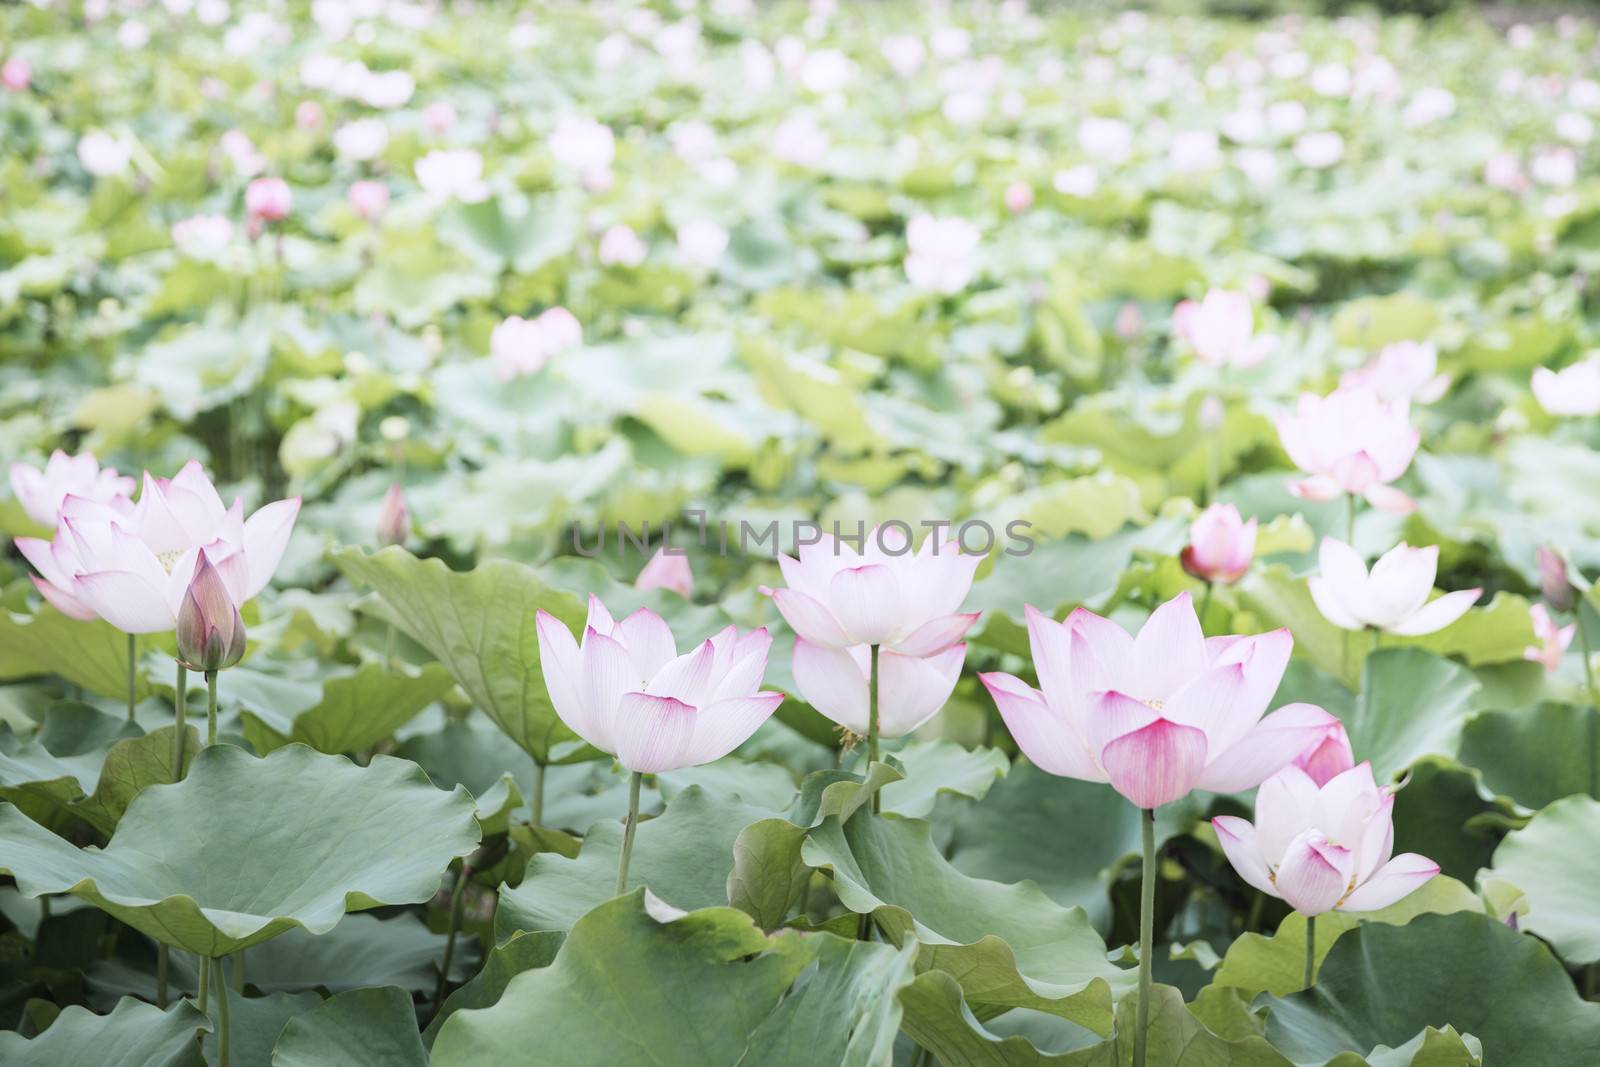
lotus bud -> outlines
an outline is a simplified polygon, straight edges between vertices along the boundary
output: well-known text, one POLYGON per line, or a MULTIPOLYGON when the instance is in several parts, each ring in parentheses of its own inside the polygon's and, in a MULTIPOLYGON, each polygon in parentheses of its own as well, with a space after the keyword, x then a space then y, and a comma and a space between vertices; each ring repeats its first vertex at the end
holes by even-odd
POLYGON ((1571 611, 1576 601, 1574 586, 1570 579, 1565 558, 1553 547, 1541 546, 1536 550, 1542 595, 1551 609, 1560 612, 1571 611))
POLYGON ((245 626, 221 575, 203 550, 198 556, 194 577, 184 594, 177 618, 176 633, 179 662, 187 669, 202 672, 212 672, 233 666, 242 658, 246 644, 245 626))
POLYGON ((410 518, 402 486, 397 482, 391 484, 383 500, 377 524, 377 540, 381 546, 404 545, 410 533, 410 518))

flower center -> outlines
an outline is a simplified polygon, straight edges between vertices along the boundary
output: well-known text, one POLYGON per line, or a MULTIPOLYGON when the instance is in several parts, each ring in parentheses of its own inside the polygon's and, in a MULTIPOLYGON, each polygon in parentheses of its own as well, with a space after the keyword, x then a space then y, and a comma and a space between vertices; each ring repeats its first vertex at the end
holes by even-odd
POLYGON ((183 556, 183 550, 169 550, 157 554, 157 558, 167 573, 171 573, 177 561, 183 556))
POLYGON ((1158 698, 1147 698, 1142 701, 1153 710, 1159 713, 1164 711, 1164 701, 1158 698))

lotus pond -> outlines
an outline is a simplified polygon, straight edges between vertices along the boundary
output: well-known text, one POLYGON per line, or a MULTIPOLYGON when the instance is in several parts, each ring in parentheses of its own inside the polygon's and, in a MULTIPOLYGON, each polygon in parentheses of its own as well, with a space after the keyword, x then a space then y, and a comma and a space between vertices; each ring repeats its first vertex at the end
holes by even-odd
POLYGON ((1593 21, 1290 15, 1258 19, 1004 3, 424 3, 407 0, 35 0, 0 12, 0 532, 0 1064, 414 1065, 1555 1067, 1600 1063, 1600 637, 1600 170, 1600 36, 1593 21))

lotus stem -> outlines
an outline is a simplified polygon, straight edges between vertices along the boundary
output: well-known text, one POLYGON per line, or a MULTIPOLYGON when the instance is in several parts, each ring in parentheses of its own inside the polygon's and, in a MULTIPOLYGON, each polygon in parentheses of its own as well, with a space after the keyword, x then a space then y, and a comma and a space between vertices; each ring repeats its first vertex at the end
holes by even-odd
POLYGON ((215 977, 217 1005, 218 1045, 219 1050, 218 1067, 229 1067, 230 1059, 230 1027, 229 998, 223 974, 222 962, 218 960, 212 969, 215 977))
POLYGON ((1204 632, 1206 616, 1214 595, 1215 583, 1207 580, 1197 616, 1200 623, 1202 631, 1204 632))
POLYGON ((173 770, 174 781, 181 781, 185 775, 183 766, 186 730, 186 703, 187 669, 180 663, 177 667, 174 708, 175 716, 173 747, 173 770))
POLYGON ((232 956, 232 988, 243 997, 245 985, 245 949, 240 949, 232 956))
POLYGON ((162 1010, 166 1009, 168 1005, 168 993, 170 958, 170 948, 164 943, 158 943, 157 950, 157 977, 156 1006, 162 1010))
POLYGON ((462 923, 464 910, 464 891, 472 873, 472 867, 469 860, 463 858, 461 870, 451 894, 447 940, 433 998, 435 1017, 441 1009, 449 979, 457 937, 462 923))
POLYGON ((1582 601, 1573 608, 1573 615, 1582 658, 1588 696, 1592 706, 1600 708, 1600 697, 1597 693, 1591 658, 1591 649, 1590 642, 1585 630, 1582 617, 1582 601))
POLYGON ((542 826, 545 776, 545 764, 535 760, 533 771, 530 804, 530 823, 534 826, 542 826))
POLYGON ((616 895, 620 896, 626 889, 628 871, 638 818, 640 791, 643 776, 641 772, 632 772, 630 780, 629 803, 624 836, 620 857, 616 888, 616 895))
MULTIPOLYGON (((879 705, 877 689, 878 676, 879 646, 874 644, 870 646, 869 671, 867 682, 869 701, 868 752, 867 776, 871 771, 871 765, 879 761, 879 705)), ((871 809, 874 814, 879 813, 881 808, 879 792, 874 792, 871 801, 871 809)))
POLYGON ((205 671, 205 679, 207 684, 208 696, 207 747, 215 745, 217 741, 218 709, 217 698, 217 671, 205 671))
POLYGON ((199 961, 198 990, 198 1008, 203 1014, 208 1011, 210 984, 211 961, 210 957, 201 956, 199 961))
POLYGON ((1314 979, 1316 958, 1315 937, 1315 916, 1308 916, 1306 923, 1306 948, 1303 975, 1303 986, 1308 989, 1313 985, 1314 979))
POLYGON ((1154 910, 1154 894, 1156 874, 1156 862, 1154 809, 1143 809, 1141 819, 1143 856, 1140 913, 1140 939, 1137 1014, 1133 1053, 1133 1067, 1145 1067, 1147 1054, 1149 1009, 1152 983, 1154 910))
POLYGON ((127 718, 130 723, 135 721, 136 690, 137 646, 137 638, 135 634, 129 633, 127 637, 128 656, 127 679, 127 718))

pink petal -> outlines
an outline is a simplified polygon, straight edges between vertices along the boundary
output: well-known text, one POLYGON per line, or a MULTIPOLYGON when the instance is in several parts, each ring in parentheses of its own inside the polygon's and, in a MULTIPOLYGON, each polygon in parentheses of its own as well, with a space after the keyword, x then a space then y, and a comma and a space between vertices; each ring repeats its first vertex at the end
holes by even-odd
POLYGON ((671 590, 686 598, 693 597, 693 575, 687 555, 667 553, 666 548, 662 546, 641 570, 635 581, 635 589, 646 590, 659 588, 671 590))
POLYGON ((747 740, 771 715, 784 699, 782 693, 766 692, 727 698, 716 701, 701 709, 695 717, 695 727, 688 755, 691 765, 708 763, 727 755, 747 740))
POLYGON ((1417 507, 1416 501, 1407 494, 1391 485, 1383 484, 1374 484, 1366 489, 1364 496, 1371 505, 1380 510, 1394 515, 1407 515, 1415 511, 1417 507))
POLYGON ((1213 754, 1200 779, 1201 787, 1214 792, 1231 793, 1253 788, 1293 762, 1296 756, 1325 731, 1329 714, 1319 707, 1304 703, 1288 705, 1263 718, 1233 744, 1213 754))
POLYGON ((1324 502, 1332 500, 1343 494, 1343 490, 1337 481, 1326 475, 1317 474, 1303 479, 1291 481, 1288 486, 1290 493, 1299 498, 1315 502, 1324 502))
POLYGON ((1152 809, 1181 798, 1194 787, 1205 764, 1206 743, 1203 731, 1160 718, 1144 727, 1113 740, 1101 752, 1099 761, 1114 788, 1138 807, 1152 809))
POLYGON ((610 612, 595 594, 591 593, 588 598, 587 609, 586 630, 591 628, 604 635, 612 636, 616 628, 616 623, 610 612))
POLYGON ((1302 830, 1313 824, 1319 811, 1319 795, 1317 785, 1299 768, 1290 765, 1263 781, 1255 799, 1255 823, 1258 846, 1269 866, 1280 862, 1289 845, 1302 830))
POLYGON ((850 650, 817 645, 803 637, 796 637, 791 668, 801 697, 822 715, 854 732, 864 736, 868 729, 868 694, 865 671, 850 650))
POLYGON ((933 619, 919 627, 908 636, 889 646, 897 653, 917 657, 933 655, 960 641, 980 615, 978 613, 948 615, 933 619))
POLYGON ((140 575, 125 571, 103 571, 78 577, 74 583, 73 594, 77 599, 115 627, 127 633, 154 633, 174 630, 176 618, 174 610, 169 604, 164 590, 153 586, 140 575))
POLYGON ((1092 753, 1099 753, 1113 740, 1156 722, 1160 717, 1156 711, 1143 702, 1118 691, 1088 694, 1080 704, 1083 709, 1083 717, 1077 724, 1081 726, 1085 742, 1092 753))
POLYGON ((1390 632, 1398 635, 1417 636, 1435 632, 1451 624, 1464 615, 1481 596, 1482 589, 1471 589, 1445 594, 1427 604, 1402 623, 1390 628, 1390 632))
POLYGON ((1274 882, 1278 895, 1298 911, 1307 916, 1319 915, 1333 908, 1343 894, 1348 881, 1349 852, 1341 846, 1329 843, 1316 831, 1308 831, 1300 835, 1291 843, 1276 870, 1274 882))
POLYGON ((1268 867, 1257 845, 1255 827, 1247 820, 1230 816, 1219 816, 1212 819, 1212 824, 1225 855, 1234 869, 1249 885, 1271 896, 1278 895, 1272 883, 1268 867))
POLYGON ((907 657, 887 650, 880 651, 879 715, 880 736, 887 738, 900 737, 916 729, 940 711, 948 700, 960 675, 966 652, 966 644, 957 644, 932 657, 907 657))
POLYGON ((709 639, 692 650, 674 659, 649 678, 644 691, 651 695, 673 697, 696 708, 706 702, 709 695, 716 655, 715 645, 709 639))
POLYGON ((1347 630, 1362 630, 1366 624, 1348 609, 1341 591, 1330 581, 1320 576, 1312 576, 1307 579, 1308 589, 1315 605, 1326 620, 1334 626, 1347 630))
POLYGON ((658 773, 692 765, 690 746, 695 730, 696 708, 673 698, 630 691, 621 697, 612 725, 617 760, 627 770, 640 773, 658 773))
MULTIPOLYGON (((1065 621, 1070 637, 1070 679, 1062 679, 1066 691, 1093 692, 1117 688, 1133 681, 1136 661, 1134 657, 1135 639, 1116 623, 1080 607, 1072 612, 1065 621)), ((1041 675, 1047 692, 1053 692, 1054 681, 1048 681, 1041 675)))
MULTIPOLYGON (((1293 648, 1293 637, 1287 627, 1265 633, 1243 637, 1229 645, 1211 660, 1213 668, 1230 663, 1241 663, 1244 673, 1244 695, 1240 698, 1242 709, 1232 720, 1240 723, 1239 733, 1259 719, 1278 690, 1293 648)), ((1208 639, 1207 650, 1210 655, 1212 646, 1208 639)), ((1215 749, 1215 737, 1211 745, 1215 749)))
POLYGON ((1063 718, 1054 714, 1040 693, 1012 675, 994 672, 978 674, 979 679, 994 700, 1002 718, 1019 748, 1033 763, 1051 774, 1091 781, 1105 781, 1105 776, 1095 763, 1081 735, 1063 718))
MULTIPOLYGON (((1040 612, 1030 604, 1024 604, 1024 612, 1033 664, 1043 691, 1055 694, 1058 700, 1064 700, 1071 689, 1072 672, 1071 664, 1074 629, 1040 612)), ((1100 689, 1109 687, 1112 683, 1107 675, 1098 679, 1100 689)), ((1128 636, 1119 627, 1115 627, 1126 641, 1128 636)))
POLYGON ((844 568, 834 575, 829 586, 829 604, 835 617, 853 644, 885 644, 894 637, 901 622, 900 587, 891 568, 881 563, 844 568))
POLYGON ((582 655, 575 639, 566 626, 545 610, 536 611, 536 630, 540 655, 540 666, 547 692, 558 716, 572 731, 593 745, 597 743, 590 730, 588 712, 583 699, 582 655))
POLYGON ((647 608, 640 608, 622 620, 616 627, 620 632, 620 639, 627 649, 641 677, 649 679, 677 656, 675 641, 669 626, 659 615, 647 608))
POLYGON ((790 588, 780 588, 772 592, 774 603, 793 631, 800 637, 812 644, 833 649, 841 649, 849 646, 851 641, 834 617, 821 602, 809 595, 790 588))
POLYGON ((64 615, 79 621, 88 621, 97 617, 94 610, 68 591, 56 586, 36 575, 29 575, 32 582, 43 598, 64 615))
POLYGON ((253 598, 269 583, 284 554, 301 506, 299 497, 266 504, 243 523, 242 539, 245 557, 248 563, 249 582, 246 591, 246 599, 253 598))
POLYGON ((1168 697, 1192 678, 1206 670, 1205 639, 1188 592, 1184 592, 1155 609, 1134 640, 1133 658, 1143 676, 1139 690, 1142 696, 1159 699, 1168 697))
POLYGON ((1163 716, 1176 722, 1201 729, 1208 737, 1208 750, 1220 752, 1246 731, 1255 721, 1243 699, 1246 689, 1244 667, 1237 662, 1212 668, 1192 678, 1165 701, 1162 711, 1163 716))
POLYGON ((718 684, 712 696, 713 701, 752 693, 760 688, 767 664, 772 638, 766 627, 761 627, 737 638, 731 651, 731 659, 723 678, 718 684))
POLYGON ((1339 907, 1341 911, 1362 912, 1379 910, 1401 900, 1441 871, 1439 865, 1418 854, 1408 853, 1394 857, 1346 898, 1339 907))
POLYGON ((617 641, 588 627, 581 644, 581 702, 589 731, 588 738, 596 747, 615 754, 616 737, 612 727, 618 705, 624 693, 642 690, 644 686, 625 648, 617 641))

